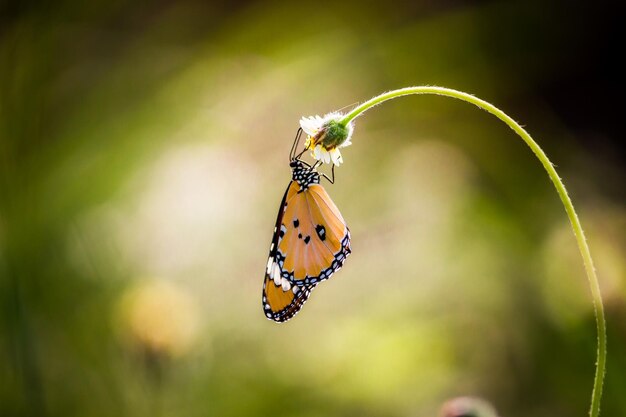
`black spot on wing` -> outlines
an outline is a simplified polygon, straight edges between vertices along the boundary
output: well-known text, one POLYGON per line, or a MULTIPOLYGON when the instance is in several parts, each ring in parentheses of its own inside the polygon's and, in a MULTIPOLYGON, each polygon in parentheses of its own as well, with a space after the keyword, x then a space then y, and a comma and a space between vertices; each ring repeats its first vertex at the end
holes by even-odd
POLYGON ((326 238, 326 231, 324 226, 322 225, 317 225, 315 229, 320 240, 324 241, 326 238))

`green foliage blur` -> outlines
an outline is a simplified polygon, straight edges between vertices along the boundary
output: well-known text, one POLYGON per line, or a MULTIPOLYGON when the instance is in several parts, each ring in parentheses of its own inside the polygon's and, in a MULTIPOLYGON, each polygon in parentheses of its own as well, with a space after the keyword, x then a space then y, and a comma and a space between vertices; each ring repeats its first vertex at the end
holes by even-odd
POLYGON ((542 168, 522 142, 496 119, 466 104, 439 97, 407 97, 382 105, 357 121, 351 147, 345 149, 336 184, 326 186, 351 228, 353 253, 340 273, 318 287, 303 310, 288 324, 269 323, 261 312, 261 284, 278 203, 290 178, 287 157, 300 117, 344 109, 386 90, 413 85, 439 85, 470 92, 501 107, 530 131, 556 164, 578 210, 594 256, 608 313, 609 353, 603 416, 626 416, 626 303, 624 145, 618 130, 625 106, 615 98, 622 75, 613 64, 619 13, 598 4, 542 1, 373 3, 148 1, 0 2, 0 416, 433 416, 449 398, 469 395, 487 399, 503 417, 586 415, 590 403, 596 344, 595 322, 584 270, 562 206, 542 168))

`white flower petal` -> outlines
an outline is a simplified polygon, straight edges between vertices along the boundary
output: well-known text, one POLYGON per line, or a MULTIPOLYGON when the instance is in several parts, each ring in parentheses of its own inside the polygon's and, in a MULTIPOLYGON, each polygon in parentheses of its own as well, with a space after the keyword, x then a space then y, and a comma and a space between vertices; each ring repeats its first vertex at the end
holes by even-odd
POLYGON ((323 150, 322 153, 324 163, 329 164, 331 160, 331 156, 329 152, 325 150, 323 150))
POLYGON ((330 151, 330 155, 333 163, 334 164, 338 166, 343 162, 341 154, 339 150, 340 149, 335 148, 330 151))
POLYGON ((300 125, 303 130, 306 134, 310 136, 314 136, 319 130, 323 124, 323 119, 319 116, 313 116, 309 117, 302 117, 300 121, 300 125))
POLYGON ((317 145, 313 150, 312 156, 317 160, 321 160, 322 158, 322 154, 321 145, 317 145))
POLYGON ((318 130, 318 129, 314 127, 309 124, 304 123, 306 124, 301 123, 301 127, 302 129, 307 135, 308 136, 312 137, 313 135, 314 137, 318 130))

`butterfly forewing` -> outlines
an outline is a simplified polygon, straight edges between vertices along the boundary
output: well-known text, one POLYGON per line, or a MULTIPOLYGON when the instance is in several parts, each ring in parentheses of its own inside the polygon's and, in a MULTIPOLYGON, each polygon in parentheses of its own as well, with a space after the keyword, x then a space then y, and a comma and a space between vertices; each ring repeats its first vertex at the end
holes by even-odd
POLYGON ((289 201, 283 216, 282 223, 285 231, 285 235, 278 245, 278 253, 284 256, 283 271, 287 272, 288 279, 296 285, 314 284, 331 276, 333 272, 340 268, 349 252, 349 231, 335 205, 321 185, 315 184, 300 193, 296 193, 289 201))

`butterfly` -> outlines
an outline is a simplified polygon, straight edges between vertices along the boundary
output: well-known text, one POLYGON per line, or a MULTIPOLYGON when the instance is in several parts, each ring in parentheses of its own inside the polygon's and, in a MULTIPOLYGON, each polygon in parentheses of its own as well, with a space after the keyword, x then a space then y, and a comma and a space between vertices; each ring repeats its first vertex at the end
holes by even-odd
POLYGON ((263 311, 268 319, 278 322, 286 322, 298 313, 309 297, 312 291, 320 282, 328 279, 343 266, 346 258, 351 253, 350 240, 350 232, 340 212, 323 187, 320 182, 322 176, 334 184, 334 164, 332 179, 316 170, 321 162, 310 165, 299 158, 306 150, 295 156, 295 154, 303 129, 299 129, 290 154, 290 167, 292 171, 292 177, 280 205, 272 239, 266 268, 262 294, 263 311))

